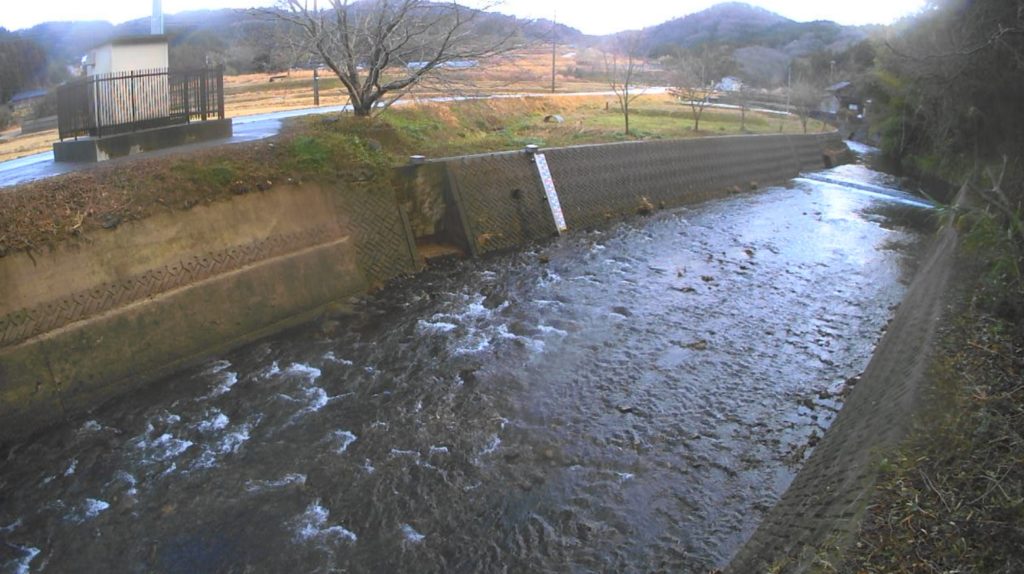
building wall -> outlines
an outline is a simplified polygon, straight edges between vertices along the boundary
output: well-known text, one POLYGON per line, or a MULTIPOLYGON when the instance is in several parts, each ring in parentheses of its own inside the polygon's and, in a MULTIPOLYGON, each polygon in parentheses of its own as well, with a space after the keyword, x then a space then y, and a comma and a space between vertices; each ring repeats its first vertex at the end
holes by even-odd
POLYGON ((111 72, 125 72, 135 70, 167 69, 169 65, 168 46, 166 42, 150 44, 113 45, 111 58, 111 72))
POLYGON ((137 43, 120 45, 109 43, 93 49, 90 53, 90 60, 94 63, 88 71, 88 75, 95 75, 142 70, 165 69, 169 67, 168 45, 165 40, 150 44, 141 44, 137 43))
POLYGON ((112 63, 113 47, 111 44, 107 44, 91 50, 89 60, 92 65, 87 71, 88 75, 95 75, 108 74, 113 71, 112 63))

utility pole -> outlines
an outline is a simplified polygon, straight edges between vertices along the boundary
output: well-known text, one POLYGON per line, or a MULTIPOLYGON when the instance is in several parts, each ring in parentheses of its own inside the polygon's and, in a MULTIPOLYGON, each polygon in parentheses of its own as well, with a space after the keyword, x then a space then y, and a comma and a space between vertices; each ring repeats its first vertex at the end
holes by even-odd
POLYGON ((314 63, 313 74, 313 81, 314 103, 315 108, 320 106, 319 76, 318 71, 319 65, 314 63))
POLYGON ((790 62, 787 67, 787 77, 786 104, 784 114, 780 116, 779 132, 782 133, 785 119, 790 115, 790 100, 792 80, 792 62, 790 62))
POLYGON ((791 63, 788 68, 787 90, 786 109, 787 115, 790 110, 790 100, 792 84, 792 68, 791 63))
POLYGON ((314 107, 320 107, 320 98, 319 73, 320 61, 311 57, 308 61, 311 65, 313 70, 313 89, 314 107))
POLYGON ((552 51, 551 58, 552 56, 551 75, 551 93, 555 93, 556 89, 556 51, 557 47, 556 42, 557 20, 557 12, 555 12, 552 20, 551 43, 552 51))

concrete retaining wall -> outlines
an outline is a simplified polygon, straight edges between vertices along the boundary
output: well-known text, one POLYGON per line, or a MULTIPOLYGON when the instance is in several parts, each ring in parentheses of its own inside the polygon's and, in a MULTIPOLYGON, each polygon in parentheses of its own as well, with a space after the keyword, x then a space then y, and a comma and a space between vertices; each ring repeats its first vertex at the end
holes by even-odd
MULTIPOLYGON (((839 134, 831 134, 713 137, 690 140, 642 142, 582 146, 544 150, 569 228, 593 227, 613 218, 635 213, 645 199, 656 207, 671 207, 705 200, 750 187, 785 181, 808 169, 824 168, 823 150, 827 146, 842 146, 839 134)), ((445 160, 455 194, 465 216, 466 226, 476 252, 483 253, 511 248, 555 233, 555 226, 531 157, 522 151, 445 160)))
POLYGON ((0 259, 0 407, 0 443, 23 436, 39 428, 94 407, 109 398, 207 356, 218 353, 303 320, 328 303, 356 294, 416 268, 415 253, 393 192, 386 189, 331 189, 311 184, 303 187, 284 186, 183 212, 167 213, 124 225, 77 242, 63 243, 49 253, 19 253, 0 259))
POLYGON ((54 162, 100 162, 115 158, 194 143, 230 138, 233 132, 232 120, 229 118, 176 125, 98 138, 88 138, 60 141, 53 144, 54 162))
MULTIPOLYGON (((0 411, 0 444, 20 438, 42 427, 90 409, 116 395, 196 361, 305 320, 331 302, 370 290, 401 274, 414 272, 422 263, 415 241, 445 241, 468 248, 473 255, 514 248, 557 232, 532 157, 522 151, 451 159, 396 170, 397 187, 354 184, 344 189, 284 186, 183 212, 163 214, 59 245, 48 253, 19 253, 0 258, 0 411)), ((841 144, 837 134, 824 135, 723 137, 698 140, 630 143, 545 150, 570 228, 590 227, 611 218, 635 213, 642 198, 665 207, 703 200, 751 185, 784 181, 803 169, 824 167, 823 147, 841 144)))

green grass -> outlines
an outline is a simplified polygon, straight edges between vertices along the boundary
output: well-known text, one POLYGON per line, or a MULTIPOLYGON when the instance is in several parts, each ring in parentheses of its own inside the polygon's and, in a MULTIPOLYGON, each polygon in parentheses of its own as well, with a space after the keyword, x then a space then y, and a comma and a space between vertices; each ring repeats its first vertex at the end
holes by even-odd
POLYGON ((217 188, 226 188, 239 177, 239 170, 233 162, 227 161, 218 161, 211 163, 200 162, 189 159, 176 162, 171 169, 184 177, 193 185, 204 189, 217 188))

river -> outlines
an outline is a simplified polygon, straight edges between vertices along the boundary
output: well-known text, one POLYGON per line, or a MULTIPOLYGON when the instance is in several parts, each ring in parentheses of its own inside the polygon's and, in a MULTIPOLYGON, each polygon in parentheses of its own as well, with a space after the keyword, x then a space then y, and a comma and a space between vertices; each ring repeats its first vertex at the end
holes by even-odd
POLYGON ((0 560, 4 572, 695 572, 723 566, 779 497, 834 417, 898 305, 930 235, 927 211, 887 176, 860 165, 849 165, 795 179, 789 184, 569 235, 507 255, 447 263, 350 303, 352 311, 264 340, 152 385, 10 450, 0 472, 0 560))

